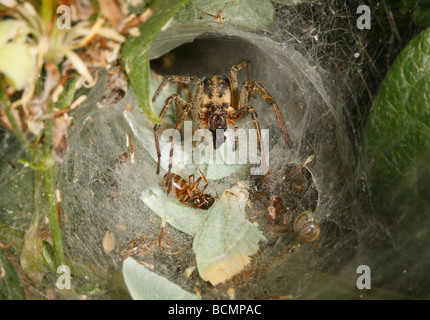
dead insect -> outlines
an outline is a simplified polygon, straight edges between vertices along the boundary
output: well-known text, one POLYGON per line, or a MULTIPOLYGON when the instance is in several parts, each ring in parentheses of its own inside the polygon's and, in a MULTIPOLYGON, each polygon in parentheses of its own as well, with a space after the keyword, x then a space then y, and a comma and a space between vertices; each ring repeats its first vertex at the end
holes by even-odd
POLYGON ((146 236, 142 236, 138 238, 129 242, 125 248, 121 251, 120 255, 122 259, 125 259, 130 256, 135 255, 141 258, 153 250, 154 246, 154 243, 146 236))
POLYGON ((128 153, 125 152, 120 154, 115 158, 115 161, 121 164, 127 163, 126 162, 128 157, 128 153))
MULTIPOLYGON (((175 130, 180 130, 186 118, 191 114, 193 120, 199 124, 199 129, 207 126, 212 133, 214 149, 220 147, 225 140, 224 132, 229 125, 233 126, 235 131, 235 140, 234 147, 237 147, 239 135, 239 128, 235 121, 246 115, 251 115, 257 134, 258 145, 263 164, 263 168, 265 173, 264 155, 261 145, 261 133, 258 116, 254 108, 249 104, 252 93, 256 93, 262 97, 272 108, 274 112, 282 135, 289 147, 292 147, 293 143, 288 134, 285 124, 278 106, 274 99, 260 82, 251 80, 250 62, 246 60, 241 63, 230 68, 229 78, 217 75, 211 76, 203 81, 197 77, 177 76, 165 76, 159 87, 155 93, 152 100, 154 102, 162 89, 169 80, 178 83, 178 93, 170 95, 166 100, 159 117, 162 121, 173 102, 182 109, 182 111, 175 126, 175 130), (248 81, 244 82, 239 90, 237 77, 237 73, 246 67, 248 74, 248 81), (193 97, 189 84, 196 85, 196 90, 193 97), (187 101, 180 95, 183 90, 188 101, 187 101)), ((159 145, 158 132, 161 124, 157 124, 153 127, 158 159, 157 171, 159 175, 161 154, 159 145)), ((170 153, 168 172, 171 173, 174 141, 173 137, 170 153)))
POLYGON ((226 17, 222 17, 222 14, 227 4, 226 2, 224 6, 221 10, 218 11, 216 15, 212 14, 202 11, 199 12, 206 15, 207 15, 217 20, 218 23, 222 24, 224 22, 225 18, 226 17))
POLYGON ((203 174, 199 168, 201 175, 196 182, 194 174, 190 175, 187 181, 177 174, 173 173, 166 173, 163 178, 163 186, 167 192, 167 193, 172 194, 179 200, 185 202, 190 199, 196 207, 202 209, 206 209, 210 208, 213 204, 217 196, 213 196, 204 192, 208 185, 208 182, 203 174), (201 191, 198 187, 200 182, 201 182, 202 177, 206 183, 206 184, 201 191))

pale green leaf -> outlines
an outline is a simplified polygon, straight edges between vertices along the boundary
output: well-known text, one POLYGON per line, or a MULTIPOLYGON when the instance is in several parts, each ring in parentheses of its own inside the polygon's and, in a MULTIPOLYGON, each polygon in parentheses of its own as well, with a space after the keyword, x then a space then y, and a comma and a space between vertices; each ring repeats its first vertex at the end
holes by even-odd
POLYGON ((194 239, 193 248, 196 255, 197 265, 200 275, 203 280, 210 281, 214 286, 230 279, 244 269, 250 262, 250 256, 254 255, 259 250, 259 241, 266 241, 266 239, 256 226, 247 219, 245 210, 248 194, 246 190, 236 187, 225 191, 221 197, 208 212, 208 216, 203 226, 194 239))
POLYGON ((134 259, 129 257, 123 263, 123 276, 128 289, 131 295, 134 300, 200 300, 197 296, 186 291, 174 283, 163 277, 155 273, 150 271, 146 268, 138 263, 134 259))
POLYGON ((204 210, 198 209, 186 204, 182 203, 170 195, 158 188, 151 188, 142 192, 141 199, 151 210, 161 218, 166 217, 166 222, 175 228, 191 236, 195 236, 199 232, 208 213, 204 210))
POLYGON ((20 42, 12 42, 0 46, 0 72, 4 73, 10 85, 16 89, 20 90, 24 87, 31 75, 34 69, 36 61, 34 56, 30 52, 30 48, 28 44, 20 42))
POLYGON ((0 46, 2 46, 10 40, 13 42, 22 42, 25 40, 25 36, 29 33, 29 29, 27 25, 24 21, 21 20, 11 19, 0 21, 0 46))

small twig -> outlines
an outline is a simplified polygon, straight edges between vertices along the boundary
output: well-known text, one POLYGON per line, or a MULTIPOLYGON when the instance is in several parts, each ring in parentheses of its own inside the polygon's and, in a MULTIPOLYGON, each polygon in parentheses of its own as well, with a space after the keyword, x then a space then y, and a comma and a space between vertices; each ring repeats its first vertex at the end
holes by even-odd
POLYGON ((127 143, 128 141, 127 145, 129 143, 131 151, 131 163, 132 163, 136 162, 134 160, 134 155, 135 151, 133 145, 130 133, 127 132, 126 135, 127 133, 127 143))
MULTIPOLYGON (((162 221, 162 225, 161 226, 159 235, 158 240, 158 242, 160 250, 166 254, 173 255, 179 254, 181 252, 185 249, 185 247, 175 252, 168 252, 166 251, 162 248, 163 238, 165 235, 164 233, 166 221, 166 217, 164 217, 162 221)), ((170 247, 173 245, 173 241, 171 239, 167 239, 167 246, 170 247)))
POLYGON ((391 29, 393 33, 399 42, 401 42, 401 37, 398 30, 393 14, 389 7, 387 5, 385 1, 382 1, 384 5, 384 8, 387 14, 388 21, 391 29))
POLYGON ((315 155, 311 155, 299 166, 293 170, 286 176, 283 179, 283 180, 287 180, 288 179, 296 173, 303 168, 315 158, 315 155))
POLYGON ((0 241, 0 248, 7 249, 11 247, 13 242, 12 239, 11 239, 7 245, 3 244, 4 243, 0 241))
POLYGON ((153 14, 153 10, 151 8, 147 8, 142 14, 138 16, 134 16, 130 15, 129 18, 131 17, 133 19, 129 21, 125 21, 125 23, 123 27, 118 31, 121 33, 122 33, 131 28, 136 27, 148 20, 152 15, 153 14))
POLYGON ((62 216, 61 207, 61 197, 60 190, 56 189, 55 194, 56 194, 57 204, 57 210, 58 218, 60 226, 64 227, 66 224, 68 219, 68 215, 66 214, 64 214, 64 220, 62 223, 61 214, 62 216))
POLYGON ((373 96, 368 85, 367 84, 367 83, 364 78, 361 71, 359 69, 358 74, 359 74, 362 81, 366 89, 366 92, 367 90, 372 106, 374 102, 373 96))

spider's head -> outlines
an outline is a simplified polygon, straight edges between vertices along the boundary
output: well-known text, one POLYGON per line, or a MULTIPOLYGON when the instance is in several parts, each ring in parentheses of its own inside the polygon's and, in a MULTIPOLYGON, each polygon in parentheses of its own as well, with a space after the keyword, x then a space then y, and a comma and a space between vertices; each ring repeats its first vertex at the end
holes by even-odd
POLYGON ((222 111, 224 112, 215 112, 210 114, 208 121, 208 126, 210 131, 211 131, 213 139, 213 143, 214 149, 216 149, 222 145, 224 143, 225 139, 224 133, 227 129, 228 124, 227 113, 227 112, 222 111))

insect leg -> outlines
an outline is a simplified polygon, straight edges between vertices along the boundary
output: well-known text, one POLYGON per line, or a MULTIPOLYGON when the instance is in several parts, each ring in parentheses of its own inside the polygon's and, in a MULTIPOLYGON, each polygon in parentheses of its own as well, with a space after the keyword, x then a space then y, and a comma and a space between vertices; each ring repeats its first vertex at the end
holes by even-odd
POLYGON ((206 184, 203 188, 201 192, 204 193, 204 192, 208 185, 208 182, 202 171, 199 169, 201 176, 204 180, 206 183, 206 184))

